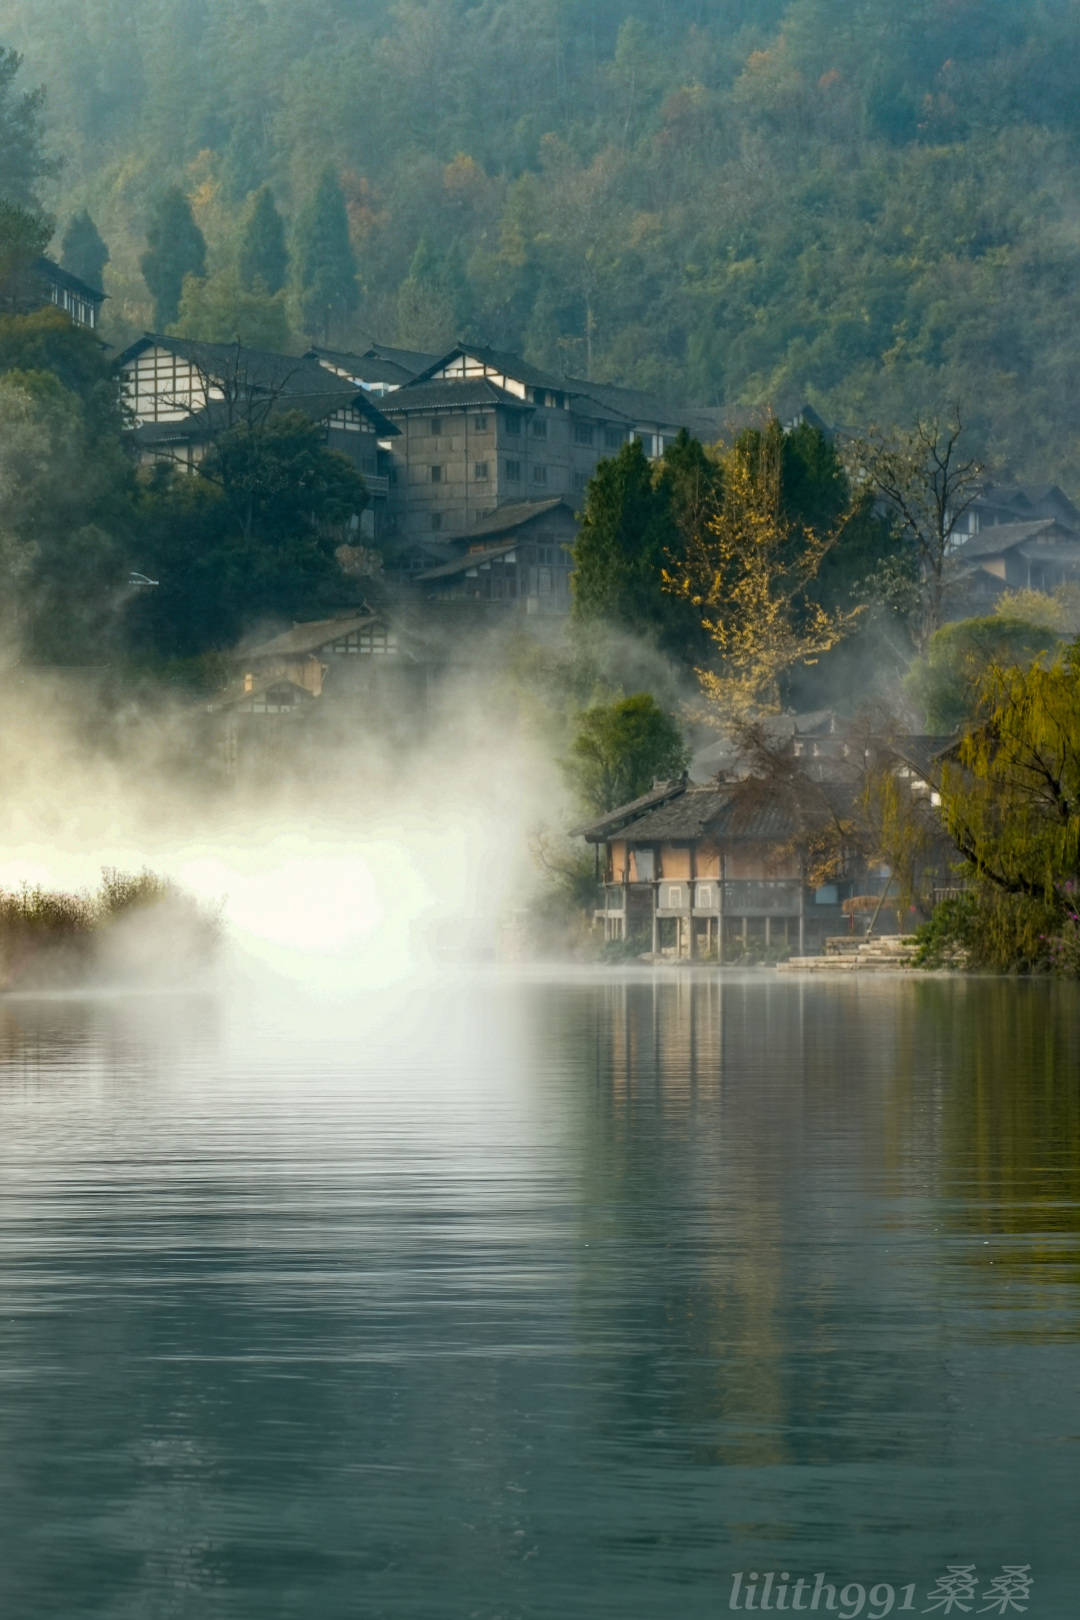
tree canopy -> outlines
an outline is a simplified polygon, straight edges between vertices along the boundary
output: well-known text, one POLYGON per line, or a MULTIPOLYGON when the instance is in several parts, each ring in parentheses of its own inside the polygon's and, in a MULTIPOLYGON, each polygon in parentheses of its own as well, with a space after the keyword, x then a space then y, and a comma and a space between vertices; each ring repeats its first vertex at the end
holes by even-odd
POLYGON ((963 620, 943 627, 931 637, 925 652, 912 666, 904 682, 906 693, 918 712, 921 723, 931 732, 950 733, 957 731, 975 719, 986 677, 995 668, 1026 668, 1036 660, 1059 651, 1062 642, 1055 630, 1020 617, 1001 614, 985 618, 963 620))
POLYGON ((64 233, 61 249, 61 262, 64 267, 93 287, 102 290, 105 266, 109 260, 109 251, 88 211, 84 209, 72 216, 64 233))
POLYGON ((690 756, 678 724, 649 693, 639 693, 587 708, 581 713, 565 770, 582 803, 593 812, 605 812, 646 793, 656 779, 672 779, 686 772, 690 756))
MULTIPOLYGON (((152 323, 138 267, 150 199, 164 176, 190 196, 215 269, 237 260, 251 195, 267 185, 292 226, 312 206, 328 162, 338 179, 358 281, 356 308, 338 307, 335 339, 350 348, 365 333, 422 347, 427 335, 474 335, 547 366, 713 404, 813 404, 827 420, 861 428, 969 402, 972 453, 1025 479, 1080 477, 1080 406, 1061 332, 1069 330, 1080 281, 1080 246, 1071 227, 1080 201, 1080 105, 1071 80, 1076 15, 1059 0, 995 1, 722 0, 414 0, 382 7, 336 0, 225 0, 180 6, 171 0, 0 0, 0 31, 23 56, 26 87, 47 86, 62 217, 88 206, 111 248, 109 321, 126 324, 119 341, 152 323)), ((335 300, 314 299, 308 330, 322 332, 335 300)), ((16 199, 36 200, 39 146, 16 199)))
POLYGON ((299 219, 297 230, 296 259, 303 317, 309 336, 327 342, 332 330, 339 327, 357 305, 356 263, 350 242, 345 200, 337 175, 332 166, 328 165, 323 169, 314 197, 299 219))
POLYGON ((177 320, 186 277, 202 278, 206 268, 206 242, 193 217, 189 201, 179 186, 170 186, 159 198, 152 211, 147 229, 147 248, 140 260, 142 274, 154 301, 153 320, 155 330, 164 332, 177 320))
POLYGON ((41 183, 56 173, 57 164, 45 154, 42 133, 42 118, 45 96, 44 88, 24 89, 18 81, 22 58, 15 50, 0 44, 0 153, 4 154, 0 174, 0 200, 30 210, 39 207, 41 183))
POLYGON ((241 242, 238 266, 240 281, 246 292, 262 291, 271 295, 280 293, 286 284, 289 266, 284 223, 275 203, 271 187, 263 185, 256 193, 252 201, 241 242))

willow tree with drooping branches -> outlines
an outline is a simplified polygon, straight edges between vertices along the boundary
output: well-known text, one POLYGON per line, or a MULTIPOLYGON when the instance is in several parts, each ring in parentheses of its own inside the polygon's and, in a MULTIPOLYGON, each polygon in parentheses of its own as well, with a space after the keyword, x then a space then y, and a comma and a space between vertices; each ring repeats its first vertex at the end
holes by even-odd
POLYGON ((942 786, 943 811, 951 837, 978 877, 1003 892, 1076 909, 1075 904, 1062 898, 1080 889, 1080 644, 1073 643, 1051 662, 991 669, 980 691, 980 720, 957 748, 957 763, 944 771, 942 786))
POLYGON ((745 434, 721 455, 721 474, 711 506, 686 539, 683 555, 663 570, 664 589, 692 605, 711 645, 715 662, 697 670, 701 690, 714 717, 724 724, 742 726, 783 707, 783 678, 797 667, 812 665, 850 632, 863 609, 860 605, 825 606, 814 590, 823 564, 857 513, 857 503, 848 504, 828 529, 800 521, 786 508, 783 485, 783 430, 774 420, 765 431, 745 434))

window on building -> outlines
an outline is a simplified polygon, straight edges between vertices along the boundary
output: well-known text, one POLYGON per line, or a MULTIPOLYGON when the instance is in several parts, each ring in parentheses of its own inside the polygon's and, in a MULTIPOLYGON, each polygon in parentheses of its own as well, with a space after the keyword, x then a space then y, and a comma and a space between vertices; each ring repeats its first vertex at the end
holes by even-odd
POLYGON ((431 481, 434 483, 441 483, 442 479, 443 467, 439 464, 435 464, 431 466, 431 481))
POLYGON ((440 436, 440 421, 437 417, 429 420, 429 432, 431 436, 436 437, 440 436))
POLYGON ((431 528, 432 532, 439 532, 442 528, 442 514, 437 512, 431 514, 431 528))
POLYGON ((546 418, 534 418, 531 425, 532 436, 539 438, 546 438, 548 427, 546 418))
POLYGON ((358 640, 360 653, 367 654, 388 654, 396 652, 397 648, 396 637, 383 626, 377 626, 359 633, 358 640))
POLYGON ((489 428, 489 418, 485 415, 477 415, 474 419, 474 428, 477 433, 486 433, 489 428))
POLYGON ((575 444, 590 446, 594 443, 594 431, 592 427, 584 424, 575 424, 574 435, 575 444))
POLYGON ((616 428, 606 428, 604 434, 604 442, 606 448, 620 448, 624 441, 624 435, 623 431, 616 428))
POLYGON ((572 478, 573 488, 577 492, 583 492, 587 487, 589 480, 588 474, 582 471, 575 471, 572 478))
POLYGON ((532 476, 533 482, 540 484, 546 484, 548 470, 546 465, 540 464, 533 465, 532 476))
POLYGON ((489 477, 489 465, 487 461, 474 463, 474 478, 478 481, 486 481, 489 477))
POLYGON ((505 432, 510 436, 520 436, 521 432, 521 417, 515 412, 508 412, 504 419, 505 432))
POLYGON ((509 459, 505 463, 505 474, 508 481, 521 481, 521 464, 519 460, 509 459))

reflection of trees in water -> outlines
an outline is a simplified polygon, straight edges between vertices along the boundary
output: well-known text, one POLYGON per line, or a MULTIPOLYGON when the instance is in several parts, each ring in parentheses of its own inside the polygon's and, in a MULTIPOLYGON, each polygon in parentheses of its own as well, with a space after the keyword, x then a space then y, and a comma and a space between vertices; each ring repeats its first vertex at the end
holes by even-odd
POLYGON ((111 1085, 122 1084, 127 1076, 147 1077, 206 1056, 220 1038, 221 1008, 216 995, 80 994, 67 996, 16 996, 0 999, 0 1111, 17 1086, 40 1082, 52 1091, 66 1078, 79 1087, 92 1077, 111 1085))
MULTIPOLYGON (((1005 1218, 1049 1232, 1075 1229, 1078 1190, 1076 1048, 1062 994, 1049 987, 966 980, 788 982, 689 975, 632 979, 595 988, 592 1071, 596 1100, 583 1156, 586 1242, 579 1263, 578 1332, 588 1337, 603 1303, 621 1320, 604 1328, 624 1362, 617 1423, 636 1402, 643 1422, 673 1425, 694 1460, 759 1463, 911 1455, 932 1463, 949 1450, 951 1426, 907 1422, 913 1414, 935 1413, 945 1399, 940 1361, 929 1325, 942 1250, 932 1241, 925 1266, 909 1262, 910 1243, 936 1224, 938 1199, 957 1167, 968 1181, 955 1219, 995 1227, 998 1200, 1013 1184, 1041 1189, 1042 1204, 1013 1205, 1005 1218), (1063 1194, 1074 1203, 1044 1222, 1046 1208, 1063 1194)), ((1022 1268, 1039 1261, 1038 1247, 1016 1255, 1022 1268)))
MULTIPOLYGON (((951 1084, 943 1091, 940 1191, 945 1201, 944 1218, 952 1231, 1017 1242, 995 1242, 990 1254, 982 1242, 952 1253, 954 1258, 979 1268, 993 1260, 1003 1306, 1020 1307, 1015 1295, 1006 1302, 1005 1286, 1024 1282, 1031 1291, 1027 1306, 1049 1311, 1058 1303, 1076 1308, 1072 1291, 1080 1280, 1080 993, 1071 983, 991 980, 969 982, 967 993, 953 999, 953 1016, 945 1031, 951 1084)), ((1020 1323, 1012 1315, 1002 1327, 1011 1333, 1040 1333, 1038 1320, 1020 1323)), ((940 1016, 933 993, 942 987, 925 984, 924 1008, 927 1016, 940 1016)), ((1050 1333, 1077 1332, 1073 1313, 1071 1329, 1064 1315, 1054 1317, 1050 1333)))

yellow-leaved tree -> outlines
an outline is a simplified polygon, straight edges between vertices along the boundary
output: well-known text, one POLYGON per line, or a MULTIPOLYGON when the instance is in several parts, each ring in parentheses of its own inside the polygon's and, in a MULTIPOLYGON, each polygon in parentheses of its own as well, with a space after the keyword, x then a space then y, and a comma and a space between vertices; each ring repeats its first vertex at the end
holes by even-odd
POLYGON ((854 502, 825 531, 795 520, 785 509, 783 485, 783 430, 775 420, 764 431, 745 434, 721 455, 722 474, 714 500, 686 540, 683 555, 662 572, 665 589, 692 604, 716 652, 715 667, 697 670, 702 691, 715 718, 723 725, 744 726, 782 707, 782 679, 795 666, 812 664, 851 631, 861 606, 825 607, 813 591, 825 559, 856 512, 854 502))

